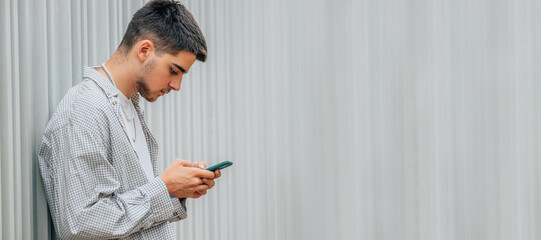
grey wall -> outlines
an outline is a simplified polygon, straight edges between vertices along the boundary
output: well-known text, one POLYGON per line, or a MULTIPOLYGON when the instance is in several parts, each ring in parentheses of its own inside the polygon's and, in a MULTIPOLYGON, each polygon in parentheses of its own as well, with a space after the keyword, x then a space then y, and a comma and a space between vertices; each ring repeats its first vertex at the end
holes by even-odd
MULTIPOLYGON (((209 60, 203 64, 197 62, 183 82, 181 91, 150 104, 144 103, 150 125, 160 145, 160 167, 164 168, 175 158, 212 163, 230 159, 236 165, 224 171, 215 188, 202 198, 188 201, 189 218, 174 225, 179 239, 338 239, 411 240, 455 239, 460 240, 541 239, 541 162, 541 130, 540 79, 541 2, 524 0, 447 0, 425 1, 419 0, 209 1, 183 1, 198 20, 209 45, 209 60)), ((0 189, 1 239, 43 239, 53 234, 36 163, 41 132, 66 90, 81 81, 82 65, 96 65, 106 61, 118 45, 131 16, 145 1, 4 0, 0 2, 0 111, 0 189)))

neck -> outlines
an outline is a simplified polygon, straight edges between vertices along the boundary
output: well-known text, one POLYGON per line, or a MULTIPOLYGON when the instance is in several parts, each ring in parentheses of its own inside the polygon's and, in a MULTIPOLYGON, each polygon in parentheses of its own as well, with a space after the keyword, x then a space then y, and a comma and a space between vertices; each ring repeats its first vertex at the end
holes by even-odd
MULTIPOLYGON (((136 77, 137 72, 129 69, 135 69, 130 67, 130 62, 126 59, 119 59, 121 56, 118 55, 120 54, 117 50, 113 55, 105 64, 108 71, 111 75, 113 81, 116 86, 128 99, 137 92, 135 81, 137 76, 136 77)), ((103 69, 100 68, 98 71, 104 75, 105 77, 109 78, 103 69)))

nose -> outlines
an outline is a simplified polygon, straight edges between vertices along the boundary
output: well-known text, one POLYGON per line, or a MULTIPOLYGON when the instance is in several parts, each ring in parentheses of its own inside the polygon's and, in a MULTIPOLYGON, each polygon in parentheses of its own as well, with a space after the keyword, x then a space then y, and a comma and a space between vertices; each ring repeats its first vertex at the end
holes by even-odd
POLYGON ((169 87, 174 90, 177 91, 179 91, 181 86, 182 79, 182 75, 179 79, 172 81, 169 83, 169 87))

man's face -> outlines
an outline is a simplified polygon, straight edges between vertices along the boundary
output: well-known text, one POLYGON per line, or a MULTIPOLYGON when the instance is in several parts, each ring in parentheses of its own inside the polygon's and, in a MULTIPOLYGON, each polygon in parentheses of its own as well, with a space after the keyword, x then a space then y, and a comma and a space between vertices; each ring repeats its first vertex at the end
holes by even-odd
POLYGON ((159 57, 155 54, 146 61, 140 69, 136 83, 136 87, 138 91, 147 101, 152 102, 156 101, 159 96, 162 96, 168 93, 172 90, 179 91, 180 89, 183 76, 187 73, 195 61, 196 57, 195 54, 181 50, 176 56, 169 54, 163 54, 159 57))

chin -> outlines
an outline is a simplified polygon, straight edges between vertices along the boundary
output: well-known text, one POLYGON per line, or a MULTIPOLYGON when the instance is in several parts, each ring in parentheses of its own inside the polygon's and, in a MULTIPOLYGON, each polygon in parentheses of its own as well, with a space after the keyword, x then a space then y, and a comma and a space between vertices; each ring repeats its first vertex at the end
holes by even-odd
POLYGON ((155 102, 158 98, 158 96, 154 97, 150 98, 152 97, 145 96, 141 96, 149 102, 155 102))

